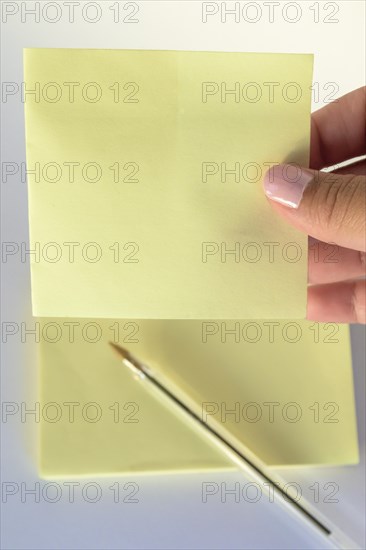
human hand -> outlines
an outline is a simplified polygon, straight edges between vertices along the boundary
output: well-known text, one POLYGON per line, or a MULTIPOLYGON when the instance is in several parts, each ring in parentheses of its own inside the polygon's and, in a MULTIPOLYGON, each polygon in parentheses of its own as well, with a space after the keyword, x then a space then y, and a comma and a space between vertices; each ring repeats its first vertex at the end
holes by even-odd
POLYGON ((292 225, 309 235, 308 295, 307 318, 318 321, 349 323, 366 323, 366 281, 361 279, 366 274, 366 158, 354 165, 332 172, 318 172, 323 168, 364 155, 366 151, 365 123, 366 119, 366 86, 350 93, 312 114, 310 169, 285 164, 272 167, 264 176, 264 190, 274 209, 292 225))

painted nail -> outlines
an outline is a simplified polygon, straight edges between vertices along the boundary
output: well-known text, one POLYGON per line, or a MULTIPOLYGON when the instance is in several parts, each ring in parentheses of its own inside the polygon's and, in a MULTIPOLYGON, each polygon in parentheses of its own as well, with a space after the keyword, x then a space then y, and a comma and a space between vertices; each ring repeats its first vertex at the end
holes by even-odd
POLYGON ((304 192, 309 183, 314 179, 314 175, 309 171, 307 171, 303 168, 296 165, 284 164, 271 167, 267 172, 264 177, 263 185, 266 196, 270 199, 288 207, 295 209, 299 207, 304 192))

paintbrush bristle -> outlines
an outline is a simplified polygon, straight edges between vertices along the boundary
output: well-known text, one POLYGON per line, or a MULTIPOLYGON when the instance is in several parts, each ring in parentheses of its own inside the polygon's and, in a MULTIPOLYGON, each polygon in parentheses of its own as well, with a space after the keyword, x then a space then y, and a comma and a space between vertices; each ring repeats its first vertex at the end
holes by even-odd
POLYGON ((127 359, 130 358, 130 353, 124 348, 123 347, 112 342, 109 342, 109 345, 114 349, 117 354, 123 358, 127 359))

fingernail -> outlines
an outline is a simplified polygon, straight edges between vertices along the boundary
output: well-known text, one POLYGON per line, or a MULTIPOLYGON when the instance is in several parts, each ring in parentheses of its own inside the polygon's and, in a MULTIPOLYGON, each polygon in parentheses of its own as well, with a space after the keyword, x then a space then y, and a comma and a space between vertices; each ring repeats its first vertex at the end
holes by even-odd
POLYGON ((308 185, 314 178, 313 174, 296 165, 284 164, 271 167, 264 176, 263 184, 265 193, 268 198, 281 204, 295 209, 299 207, 301 201, 305 190, 308 185))

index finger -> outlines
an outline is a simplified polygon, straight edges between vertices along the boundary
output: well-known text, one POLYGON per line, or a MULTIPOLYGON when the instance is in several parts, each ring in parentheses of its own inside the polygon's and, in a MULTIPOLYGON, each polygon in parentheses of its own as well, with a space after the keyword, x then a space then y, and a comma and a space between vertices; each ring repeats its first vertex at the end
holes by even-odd
POLYGON ((362 87, 345 95, 336 101, 317 111, 312 114, 311 127, 311 142, 310 167, 317 170, 329 166, 366 154, 366 137, 365 130, 366 108, 366 87, 362 87))

